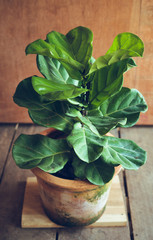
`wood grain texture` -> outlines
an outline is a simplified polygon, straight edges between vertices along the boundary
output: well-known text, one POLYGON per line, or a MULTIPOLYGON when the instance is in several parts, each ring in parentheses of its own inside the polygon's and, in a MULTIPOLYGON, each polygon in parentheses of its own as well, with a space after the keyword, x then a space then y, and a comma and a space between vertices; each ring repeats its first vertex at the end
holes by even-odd
POLYGON ((1 180, 1 179, 5 165, 7 160, 8 154, 10 150, 11 142, 12 144, 12 139, 14 135, 15 131, 15 126, 16 126, 15 124, 11 124, 11 125, 6 124, 4 125, 0 125, 0 157, 1 155, 0 160, 0 182, 1 180))
POLYGON ((128 189, 128 193, 130 205, 132 222, 133 230, 134 240, 148 240, 153 239, 153 230, 152 226, 153 220, 153 180, 152 182, 153 174, 153 167, 152 160, 153 152, 152 141, 153 127, 144 127, 142 128, 137 127, 129 129, 121 129, 121 137, 124 138, 130 139, 136 142, 140 146, 146 150, 148 155, 147 163, 137 171, 126 171, 127 185, 128 189))
POLYGON ((142 0, 140 18, 140 35, 144 42, 145 47, 144 56, 142 59, 139 59, 137 73, 135 81, 135 84, 136 88, 143 92, 144 96, 146 96, 146 100, 148 104, 149 109, 147 113, 147 114, 141 116, 140 124, 142 123, 149 124, 153 124, 153 109, 152 105, 153 99, 153 73, 152 69, 153 63, 153 16, 153 1, 149 0, 142 0))
MULTIPOLYGON (((0 5, 0 19, 1 23, 0 32, 0 36, 1 40, 0 45, 1 50, 0 67, 1 76, 0 87, 2 89, 0 99, 0 122, 31 122, 26 109, 20 108, 13 103, 12 98, 18 83, 25 78, 34 75, 39 74, 35 62, 35 56, 31 55, 26 57, 24 51, 27 44, 39 38, 45 39, 46 33, 55 30, 64 33, 77 26, 82 25, 90 28, 94 34, 94 50, 93 54, 96 58, 104 54, 110 46, 115 36, 119 33, 129 31, 139 35, 139 27, 141 22, 141 27, 140 36, 145 36, 142 32, 145 26, 143 25, 144 20, 148 19, 148 25, 151 18, 151 9, 150 12, 150 19, 143 11, 147 8, 145 2, 149 2, 150 5, 152 1, 142 0, 142 10, 140 16, 141 0, 131 0, 127 1, 115 0, 83 0, 56 0, 42 0, 16 0, 12 1, 8 0, 1 0, 0 5)), ((125 75, 125 85, 132 87, 138 87, 147 98, 149 97, 149 103, 151 105, 152 93, 151 68, 152 67, 143 67, 143 71, 141 72, 142 66, 147 56, 150 51, 151 31, 148 34, 149 42, 145 39, 147 51, 145 57, 137 68, 133 69, 125 75), (149 85, 144 83, 140 74, 149 76, 148 81, 149 85), (150 73, 149 75, 148 69, 150 69, 150 73)), ((147 115, 143 115, 139 123, 151 124, 153 119, 152 110, 147 115)), ((150 63, 151 57, 146 60, 146 66, 150 63)))
MULTIPOLYGON (((27 177, 32 175, 29 170, 23 170, 18 168, 15 164, 10 153, 2 180, 0 187, 0 239, 5 240, 14 240, 12 239, 21 240, 25 240, 29 239, 38 240, 45 240, 47 239, 52 240, 56 240, 56 231, 47 229, 43 230, 43 229, 39 230, 39 229, 30 230, 26 229, 26 230, 21 229, 21 215, 23 199, 25 186, 25 182, 27 177)), ((17 135, 23 132, 28 134, 32 134, 38 132, 39 132, 39 127, 29 126, 28 127, 24 126, 23 128, 20 126, 17 132, 17 135)))

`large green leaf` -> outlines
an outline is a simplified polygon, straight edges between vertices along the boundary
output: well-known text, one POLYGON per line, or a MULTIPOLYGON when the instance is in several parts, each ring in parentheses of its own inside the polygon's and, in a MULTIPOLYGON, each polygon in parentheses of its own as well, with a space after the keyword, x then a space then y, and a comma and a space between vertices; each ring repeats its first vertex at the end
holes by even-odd
POLYGON ((115 118, 107 116, 106 117, 104 116, 88 116, 88 118, 91 122, 96 128, 101 135, 105 135, 107 133, 112 129, 114 128, 119 124, 125 125, 127 120, 126 118, 115 118))
POLYGON ((70 84, 61 83, 54 81, 56 80, 48 79, 50 80, 40 77, 33 76, 32 79, 32 84, 35 91, 39 94, 46 97, 48 99, 52 101, 60 100, 64 100, 70 98, 74 98, 87 91, 89 91, 86 89, 77 87, 77 86, 70 84))
POLYGON ((92 183, 98 185, 103 185, 110 181, 112 178, 114 174, 114 167, 110 165, 105 163, 101 157, 95 161, 90 163, 86 163, 75 157, 73 160, 72 164, 74 171, 75 176, 81 179, 87 179, 92 183))
POLYGON ((40 95, 35 92, 32 86, 31 82, 31 78, 28 78, 19 83, 13 98, 15 103, 22 107, 25 107, 29 109, 29 114, 33 121, 38 124, 47 127, 52 127, 62 131, 69 130, 73 128, 73 120, 69 117, 65 115, 65 111, 66 113, 68 107, 66 103, 59 101, 57 101, 53 103, 46 101, 40 95))
POLYGON ((26 54, 38 54, 49 57, 54 58, 60 61, 66 69, 72 78, 81 79, 81 77, 80 72, 84 73, 83 72, 88 64, 92 54, 92 44, 93 36, 91 31, 87 28, 81 27, 77 27, 69 32, 66 36, 58 32, 54 31, 50 32, 47 36, 46 41, 44 41, 40 39, 35 41, 27 46, 26 50, 26 54))
POLYGON ((147 109, 147 105, 144 98, 141 93, 137 90, 135 89, 131 89, 123 87, 121 91, 115 95, 104 102, 102 104, 100 107, 101 113, 106 117, 112 117, 117 119, 122 118, 126 118, 127 120, 126 124, 121 124, 123 123, 118 124, 118 126, 126 127, 130 127, 134 125, 138 120, 139 118, 140 112, 145 112, 147 109))
POLYGON ((94 161, 101 155, 103 148, 101 144, 101 138, 96 135, 87 127, 85 125, 83 126, 82 127, 81 123, 76 123, 75 122, 74 127, 71 133, 67 138, 67 139, 69 143, 73 148, 78 157, 83 161, 88 163, 94 161))
POLYGON ((113 137, 104 136, 103 138, 102 136, 102 142, 104 141, 103 145, 104 145, 103 151, 101 155, 106 163, 108 164, 117 165, 119 164, 123 166, 123 168, 128 169, 134 170, 137 169, 146 162, 146 152, 135 143, 133 141, 124 139, 121 139, 113 137))
POLYGON ((38 134, 34 135, 29 135, 21 134, 17 139, 14 144, 13 149, 13 157, 16 163, 20 168, 29 169, 36 167, 39 167, 45 171, 52 173, 54 173, 62 169, 67 162, 69 158, 69 154, 70 152, 66 140, 63 139, 57 140, 46 137, 48 136, 43 136, 38 134))
POLYGON ((90 70, 90 73, 96 71, 96 70, 107 66, 111 64, 128 58, 133 57, 138 57, 143 55, 144 47, 144 45, 141 39, 137 36, 131 33, 122 33, 118 35, 117 35, 114 40, 112 45, 105 55, 100 57, 95 61, 90 70))
POLYGON ((71 78, 66 70, 60 62, 56 59, 55 59, 48 57, 40 55, 38 55, 37 58, 37 65, 39 70, 43 76, 49 80, 50 79, 51 79, 59 83, 72 84, 78 86, 79 81, 71 78))
POLYGON ((123 74, 126 70, 127 71, 129 63, 132 65, 133 62, 132 59, 127 59, 120 61, 103 68, 99 69, 96 71, 88 75, 88 82, 90 82, 90 89, 89 102, 92 106, 97 107, 98 107, 106 100, 111 96, 112 96, 121 90, 123 82, 123 74))

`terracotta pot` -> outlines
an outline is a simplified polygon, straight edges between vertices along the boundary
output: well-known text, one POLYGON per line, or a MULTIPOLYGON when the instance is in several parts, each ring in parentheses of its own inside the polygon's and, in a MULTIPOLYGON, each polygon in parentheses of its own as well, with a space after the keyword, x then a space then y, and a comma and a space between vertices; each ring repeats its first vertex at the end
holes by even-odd
MULTIPOLYGON (((69 180, 56 177, 50 174, 45 172, 38 168, 31 169, 32 171, 37 178, 40 194, 45 212, 51 220, 60 225, 67 226, 83 226, 88 225, 93 223, 100 218, 105 209, 106 204, 109 194, 111 183, 111 181, 103 186, 98 186, 93 184, 88 181, 73 180, 69 180)), ((121 168, 120 166, 115 169, 115 176, 121 168)), ((47 134, 48 132, 43 132, 43 136, 47 134)))

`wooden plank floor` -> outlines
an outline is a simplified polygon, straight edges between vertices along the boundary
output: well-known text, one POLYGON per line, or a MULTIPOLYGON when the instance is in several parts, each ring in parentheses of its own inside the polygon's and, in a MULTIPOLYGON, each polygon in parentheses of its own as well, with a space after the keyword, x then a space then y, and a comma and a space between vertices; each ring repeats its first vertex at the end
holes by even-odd
MULTIPOLYGON (((21 133, 31 134, 40 132, 44 128, 31 125, 2 124, 0 128, 1 137, 0 142, 0 214, 0 240, 7 240, 49 240, 95 240, 149 240, 153 239, 153 230, 152 226, 153 220, 153 205, 152 201, 153 197, 153 183, 152 179, 153 175, 153 166, 151 157, 153 156, 152 140, 153 127, 137 127, 129 129, 123 129, 119 132, 121 137, 131 139, 137 142, 141 146, 147 150, 148 154, 148 160, 145 166, 138 171, 128 171, 120 173, 120 178, 124 195, 124 199, 126 204, 129 218, 128 221, 128 226, 124 227, 94 228, 85 228, 49 229, 21 229, 21 213, 23 202, 26 178, 33 175, 29 170, 22 170, 17 167, 12 159, 11 149, 14 139, 21 133)), ((118 132, 116 130, 113 134, 117 136, 118 132)))

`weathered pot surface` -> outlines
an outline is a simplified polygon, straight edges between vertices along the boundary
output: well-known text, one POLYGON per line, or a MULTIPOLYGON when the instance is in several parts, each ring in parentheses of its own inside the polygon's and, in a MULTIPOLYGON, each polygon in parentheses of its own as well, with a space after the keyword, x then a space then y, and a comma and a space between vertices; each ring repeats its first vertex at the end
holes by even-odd
MULTIPOLYGON (((64 179, 57 177, 45 172, 38 168, 35 168, 31 170, 37 178, 40 194, 45 212, 52 221, 60 225, 67 226, 83 226, 91 224, 98 220, 101 216, 105 209, 106 203, 108 198, 111 185, 111 181, 103 186, 98 186, 91 183, 89 181, 73 180, 64 179)), ((120 166, 115 168, 115 176, 121 168, 120 166)), ((46 135, 46 132, 42 134, 46 135)))
MULTIPOLYGON (((60 225, 67 226, 83 226, 88 225, 93 223, 100 218, 105 209, 105 208, 109 193, 111 184, 111 181, 103 186, 94 185, 87 181, 73 180, 69 180, 56 177, 50 174, 45 172, 38 168, 35 168, 31 171, 36 175, 38 183, 40 194, 45 212, 51 220, 60 225)), ((117 167, 116 172, 120 169, 117 167)))

